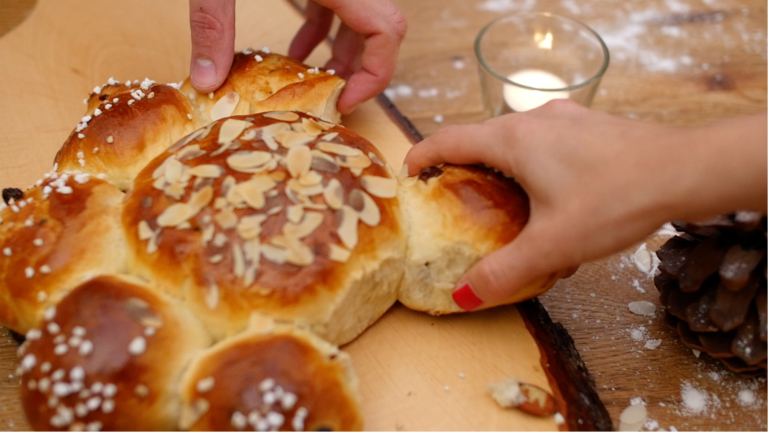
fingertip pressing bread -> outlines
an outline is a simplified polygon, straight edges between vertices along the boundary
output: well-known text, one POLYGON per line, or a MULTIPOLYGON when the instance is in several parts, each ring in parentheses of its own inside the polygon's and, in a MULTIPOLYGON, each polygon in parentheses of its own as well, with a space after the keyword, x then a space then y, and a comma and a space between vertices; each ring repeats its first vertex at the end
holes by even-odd
POLYGON ((309 332, 284 324, 275 324, 268 320, 262 320, 262 325, 220 342, 196 358, 185 374, 181 387, 183 408, 179 426, 183 429, 198 430, 362 430, 362 419, 356 379, 348 355, 309 332))
POLYGON ((35 430, 176 430, 181 407, 177 385, 192 356, 210 344, 210 337, 197 320, 177 302, 158 294, 138 280, 124 277, 102 276, 93 279, 76 288, 59 303, 47 309, 43 325, 27 333, 27 340, 21 348, 21 396, 27 417, 35 430))
MULTIPOLYGON (((527 222, 529 213, 528 197, 515 181, 484 167, 444 165, 425 169, 418 176, 402 179, 400 191, 400 199, 409 230, 405 273, 399 291, 398 300, 408 307, 436 315, 463 311, 452 299, 451 294, 460 278, 469 268, 483 257, 514 240, 527 222)), ((508 303, 513 303, 537 296, 551 287, 560 276, 552 274, 531 284, 518 292, 508 303)))
POLYGON ((21 199, 0 204, 0 309, 0 322, 22 334, 40 323, 44 310, 59 300, 77 285, 99 273, 117 273, 126 270, 126 247, 119 220, 124 194, 111 184, 82 172, 68 172, 61 174, 50 172, 34 186, 24 192, 21 199))
POLYGON ((177 298, 184 298, 218 338, 242 330, 253 310, 282 319, 305 323, 321 336, 338 345, 350 341, 386 311, 395 301, 405 249, 405 233, 397 196, 397 182, 378 151, 368 141, 349 130, 296 112, 274 112, 219 120, 183 140, 148 165, 136 178, 123 210, 123 223, 131 252, 130 271, 151 280, 177 298))

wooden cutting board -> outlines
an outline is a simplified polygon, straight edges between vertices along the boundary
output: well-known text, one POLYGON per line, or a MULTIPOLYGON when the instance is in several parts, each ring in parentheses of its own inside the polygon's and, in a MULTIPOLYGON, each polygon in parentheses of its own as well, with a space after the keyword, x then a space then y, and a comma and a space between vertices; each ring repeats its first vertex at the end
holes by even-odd
MULTIPOLYGON (((590 379, 565 331, 551 322, 538 302, 528 302, 519 307, 511 306, 474 314, 436 318, 396 306, 359 338, 343 348, 351 354, 360 382, 367 429, 476 430, 550 430, 559 428, 552 418, 535 418, 514 410, 501 410, 486 393, 485 384, 514 376, 551 391, 555 395, 568 422, 562 428, 603 429, 611 426, 604 407, 595 396, 590 379)), ((0 39, 0 172, 0 187, 26 187, 50 169, 54 155, 85 111, 81 101, 96 86, 113 76, 118 80, 151 78, 159 82, 177 82, 187 76, 190 51, 187 2, 180 0, 119 2, 115 1, 51 0, 38 2, 28 19, 0 39)), ((303 17, 285 0, 238 2, 236 49, 268 47, 284 54, 303 17)), ((383 97, 364 104, 342 122, 371 141, 380 148, 397 171, 405 154, 418 135, 383 97)), ((0 428, 27 429, 16 394, 17 378, 12 375, 16 365, 13 342, 5 331, 0 333, 0 428)), ((307 62, 321 66, 331 53, 324 43, 307 62)))

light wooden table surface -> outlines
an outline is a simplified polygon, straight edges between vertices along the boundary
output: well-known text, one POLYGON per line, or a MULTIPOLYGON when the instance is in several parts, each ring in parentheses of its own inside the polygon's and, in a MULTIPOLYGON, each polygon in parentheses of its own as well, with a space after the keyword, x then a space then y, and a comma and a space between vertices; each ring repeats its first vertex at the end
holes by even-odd
MULTIPOLYGON (((636 1, 594 0, 396 0, 409 22, 409 33, 403 44, 397 71, 388 94, 394 94, 394 102, 426 137, 444 125, 481 121, 481 104, 473 46, 474 37, 484 24, 503 13, 519 10, 543 10, 561 13, 582 20, 603 36, 611 52, 611 63, 592 108, 629 118, 678 125, 693 125, 742 114, 766 111, 766 3, 761 0, 650 0, 636 1), (445 121, 439 125, 433 119, 441 114, 445 121)), ((637 270, 630 259, 633 249, 582 267, 574 277, 560 282, 541 298, 553 319, 565 325, 594 377, 601 397, 618 427, 618 416, 633 398, 641 398, 650 412, 648 428, 707 430, 766 430, 766 379, 737 377, 704 355, 697 359, 663 324, 659 313, 650 319, 629 313, 627 303, 644 299, 658 304, 658 295, 651 279, 637 270), (704 411, 694 414, 682 400, 681 390, 692 386, 708 397, 704 411), (757 402, 746 406, 737 397, 744 390, 753 392, 757 402), (661 346, 652 350, 644 348, 646 340, 661 339, 661 346), (639 330, 644 340, 636 341, 631 337, 631 330, 639 330)), ((31 0, 1 0, 0 5, 0 37, 22 21, 35 2, 31 0)), ((0 388, 17 385, 12 370, 0 370, 0 388)), ((10 411, 19 407, 1 404, 0 419, 12 418, 10 411)), ((649 249, 656 249, 665 238, 655 235, 647 241, 649 249)), ((15 424, 0 422, 0 429, 13 429, 15 424)))

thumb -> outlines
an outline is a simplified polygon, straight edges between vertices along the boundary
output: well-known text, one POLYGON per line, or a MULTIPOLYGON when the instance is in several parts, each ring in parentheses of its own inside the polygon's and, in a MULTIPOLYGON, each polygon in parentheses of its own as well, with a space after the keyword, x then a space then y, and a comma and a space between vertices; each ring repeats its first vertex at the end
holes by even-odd
POLYGON ((190 79, 192 85, 198 92, 205 93, 216 90, 225 80, 230 70, 234 54, 235 24, 235 0, 190 0, 190 24, 192 47, 192 53, 190 79))
POLYGON ((458 306, 467 311, 499 305, 518 302, 541 294, 553 277, 552 273, 573 265, 566 260, 557 243, 548 241, 547 238, 554 238, 548 230, 538 228, 529 223, 517 238, 500 249, 485 257, 468 270, 457 285, 452 295, 454 301, 458 306))

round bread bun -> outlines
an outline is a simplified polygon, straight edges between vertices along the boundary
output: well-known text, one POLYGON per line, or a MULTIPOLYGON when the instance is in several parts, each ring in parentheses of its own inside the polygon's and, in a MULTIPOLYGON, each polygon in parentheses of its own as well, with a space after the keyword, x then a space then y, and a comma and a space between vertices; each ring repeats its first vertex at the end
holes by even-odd
POLYGON ((356 380, 348 355, 309 332, 284 325, 269 325, 248 331, 219 343, 194 360, 184 377, 181 389, 183 407, 180 424, 183 429, 200 430, 362 430, 362 418, 356 380))
POLYGON ((139 175, 126 199, 122 221, 133 256, 129 259, 130 272, 154 281, 173 295, 187 300, 218 338, 243 329, 252 310, 277 318, 306 323, 321 336, 336 344, 348 343, 385 312, 394 303, 402 269, 406 243, 397 196, 397 181, 373 144, 348 129, 296 112, 274 112, 250 116, 239 116, 217 121, 185 138, 149 164, 139 175))
POLYGON ((122 82, 112 79, 95 89, 86 100, 87 108, 84 116, 55 157, 59 171, 78 170, 94 175, 105 174, 106 179, 125 191, 142 168, 158 155, 187 134, 215 120, 238 114, 250 114, 269 111, 290 110, 305 112, 330 121, 339 122, 340 116, 336 109, 337 100, 345 84, 344 80, 318 68, 313 68, 284 56, 261 52, 236 53, 230 73, 220 88, 209 94, 202 94, 193 89, 188 78, 180 84, 157 84, 149 79, 122 82))
POLYGON ((40 324, 44 309, 57 302, 78 284, 100 273, 114 273, 126 270, 126 248, 120 218, 124 194, 107 182, 83 173, 69 172, 61 174, 52 172, 23 193, 23 198, 8 205, 0 201, 0 322, 21 334, 40 324))
POLYGON ((123 83, 113 80, 101 87, 97 87, 87 100, 87 110, 83 118, 56 155, 55 160, 60 171, 79 170, 95 175, 102 173, 122 190, 126 190, 139 171, 151 160, 179 139, 198 128, 201 123, 192 117, 193 108, 183 94, 171 86, 156 84, 146 78, 143 82, 136 81, 123 83))
POLYGON ((48 309, 42 326, 27 333, 27 340, 21 348, 21 397, 27 418, 35 430, 176 430, 180 413, 178 386, 183 371, 195 353, 210 345, 211 338, 197 319, 175 301, 160 295, 137 280, 114 276, 101 276, 93 279, 76 288, 57 305, 48 309))
MULTIPOLYGON (((404 277, 399 290, 398 300, 409 308, 437 315, 464 311, 453 300, 451 294, 462 275, 480 259, 514 240, 527 222, 529 215, 529 204, 527 195, 515 181, 484 167, 444 165, 425 169, 417 176, 401 180, 400 198, 409 229, 407 255, 404 277)), ((508 299, 507 303, 515 303, 540 295, 551 287, 563 274, 553 274, 536 281, 518 292, 514 298, 508 299)))
POLYGON ((339 123, 340 115, 336 109, 338 98, 345 84, 345 80, 319 68, 312 68, 288 57, 261 51, 246 50, 235 54, 230 72, 226 81, 215 91, 209 94, 200 94, 195 91, 188 77, 181 85, 182 92, 190 97, 204 124, 233 115, 242 115, 273 111, 300 111, 334 123, 339 123))

